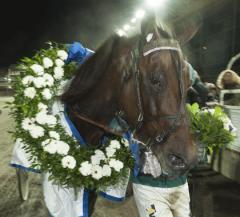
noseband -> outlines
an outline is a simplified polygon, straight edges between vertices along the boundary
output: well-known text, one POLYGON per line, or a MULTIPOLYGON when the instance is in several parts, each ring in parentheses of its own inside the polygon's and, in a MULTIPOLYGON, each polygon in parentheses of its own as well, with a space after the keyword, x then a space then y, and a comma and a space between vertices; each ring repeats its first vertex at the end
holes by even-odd
MULTIPOLYGON (((169 137, 171 133, 175 131, 178 123, 183 115, 181 112, 181 107, 183 103, 184 95, 184 87, 182 67, 182 63, 179 55, 178 61, 174 61, 176 70, 180 93, 180 102, 179 107, 177 113, 172 115, 156 116, 152 116, 148 118, 144 116, 141 93, 140 88, 140 77, 139 60, 141 55, 139 51, 142 51, 142 56, 146 56, 154 52, 163 50, 176 51, 181 55, 181 51, 178 42, 174 40, 160 40, 155 40, 149 43, 141 49, 140 45, 131 52, 132 70, 134 75, 136 92, 137 92, 137 102, 138 116, 137 121, 133 130, 134 135, 141 127, 144 121, 165 120, 171 120, 172 124, 165 130, 164 130, 153 139, 148 139, 147 143, 144 144, 149 150, 155 142, 159 143, 163 143, 169 137)), ((172 59, 174 59, 173 53, 171 52, 172 59)))

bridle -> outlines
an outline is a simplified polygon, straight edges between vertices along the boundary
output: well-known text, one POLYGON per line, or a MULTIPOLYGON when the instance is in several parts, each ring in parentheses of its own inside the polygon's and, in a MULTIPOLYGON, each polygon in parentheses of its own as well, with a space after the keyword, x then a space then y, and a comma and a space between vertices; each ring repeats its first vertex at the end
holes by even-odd
MULTIPOLYGON (((160 120, 171 120, 172 124, 166 129, 161 131, 155 138, 149 138, 146 143, 135 140, 139 143, 146 147, 144 148, 150 149, 154 143, 162 143, 177 129, 180 119, 186 114, 181 114, 181 108, 183 104, 184 96, 184 92, 183 71, 182 62, 180 58, 181 51, 177 41, 169 39, 159 39, 151 42, 144 46, 140 46, 140 42, 131 52, 130 69, 134 76, 134 80, 137 97, 137 106, 138 114, 135 126, 130 130, 133 134, 133 139, 135 133, 139 130, 144 122, 160 120), (179 53, 178 57, 178 61, 174 61, 175 66, 176 70, 180 93, 180 101, 178 110, 176 114, 171 115, 157 116, 145 117, 144 114, 142 102, 142 97, 140 87, 140 73, 139 64, 140 56, 143 55, 144 57, 154 52, 160 51, 165 50, 175 51, 179 53)), ((84 116, 77 113, 75 109, 71 109, 71 110, 77 118, 94 126, 108 133, 118 136, 123 136, 124 131, 116 131, 84 116)), ((124 112, 120 111, 115 114, 117 119, 120 120, 119 124, 124 130, 125 126, 122 127, 121 120, 127 123, 124 119, 124 112)), ((174 60, 173 54, 171 51, 171 55, 174 60)))
MULTIPOLYGON (((177 41, 173 40, 168 40, 166 39, 162 40, 158 39, 160 40, 155 40, 148 44, 142 48, 139 46, 134 49, 131 53, 132 61, 132 70, 134 75, 136 92, 137 94, 137 101, 138 117, 134 129, 132 129, 133 135, 140 129, 144 121, 163 120, 171 120, 172 124, 165 130, 160 133, 153 139, 149 138, 147 142, 143 144, 147 149, 151 149, 151 147, 155 142, 159 143, 163 143, 170 135, 173 132, 177 129, 177 125, 180 120, 182 116, 185 116, 185 114, 181 114, 181 108, 183 103, 184 97, 184 92, 183 71, 182 62, 180 58, 181 51, 177 41), (175 66, 176 70, 180 93, 180 97, 181 99, 177 113, 172 115, 156 116, 152 116, 148 118, 144 116, 141 93, 140 88, 140 71, 139 66, 140 52, 141 50, 144 57, 154 52, 165 50, 176 51, 179 53, 179 57, 178 61, 174 61, 175 66)), ((172 58, 174 59, 172 52, 171 53, 172 58)))

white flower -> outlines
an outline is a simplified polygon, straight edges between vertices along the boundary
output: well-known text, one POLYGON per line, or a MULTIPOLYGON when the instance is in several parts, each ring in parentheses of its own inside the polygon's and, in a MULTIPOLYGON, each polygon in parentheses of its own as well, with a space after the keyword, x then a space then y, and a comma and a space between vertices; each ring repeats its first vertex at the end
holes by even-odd
POLYGON ((96 155, 92 155, 94 156, 91 156, 91 163, 94 165, 99 165, 101 160, 102 159, 98 156, 96 155))
POLYGON ((81 168, 80 166, 79 171, 83 176, 87 176, 91 174, 92 172, 92 164, 89 163, 89 161, 85 161, 81 163, 81 168))
POLYGON ((24 90, 24 95, 29 98, 32 99, 35 97, 36 93, 36 91, 34 87, 29 87, 24 90))
POLYGON ((107 177, 111 176, 111 167, 108 165, 104 165, 102 169, 102 175, 107 177))
POLYGON ((56 154, 57 152, 57 145, 55 140, 52 140, 48 139, 44 141, 43 141, 41 145, 43 146, 44 151, 45 151, 51 154, 56 154))
POLYGON ((36 114, 35 118, 37 123, 39 123, 41 125, 47 124, 46 123, 48 116, 46 113, 46 110, 42 110, 36 114))
POLYGON ((38 110, 43 112, 46 113, 47 113, 48 106, 40 102, 38 105, 38 110))
POLYGON ((102 178, 103 176, 102 171, 103 171, 102 167, 98 165, 94 165, 92 168, 92 174, 91 174, 94 179, 98 180, 102 178))
POLYGON ((54 127, 57 123, 57 118, 53 115, 47 115, 47 117, 46 124, 50 127, 54 127))
POLYGON ((56 59, 55 62, 56 66, 61 67, 65 64, 64 63, 61 59, 56 59))
POLYGON ((51 85, 52 87, 54 83, 54 79, 53 76, 47 73, 46 72, 43 76, 44 82, 45 82, 45 86, 51 87, 51 85))
POLYGON ((40 88, 45 87, 45 81, 43 77, 37 77, 33 79, 33 82, 36 88, 40 88))
POLYGON ((125 147, 129 147, 129 141, 127 139, 123 138, 122 137, 121 141, 124 145, 125 147))
POLYGON ((64 168, 74 169, 76 166, 76 162, 75 158, 69 155, 68 155, 64 157, 63 157, 61 162, 62 162, 63 169, 64 168))
POLYGON ((43 60, 43 64, 44 68, 48 69, 49 68, 53 66, 53 61, 49 58, 48 57, 44 57, 43 60))
POLYGON ((34 77, 30 75, 26 76, 22 79, 22 81, 23 85, 26 86, 30 85, 34 79, 34 77))
POLYGON ((116 149, 111 147, 107 147, 106 150, 106 154, 108 158, 109 158, 115 155, 116 149))
POLYGON ((43 97, 47 100, 51 99, 52 97, 52 93, 51 95, 50 89, 46 88, 42 91, 42 93, 43 97))
POLYGON ((22 128, 27 131, 29 131, 31 127, 32 127, 34 123, 34 119, 27 118, 23 119, 23 120, 21 124, 22 128))
POLYGON ((110 167, 112 167, 115 171, 120 172, 120 171, 123 167, 123 162, 115 159, 111 159, 109 163, 110 167))
POLYGON ((60 140, 60 135, 55 131, 49 131, 49 135, 52 139, 53 138, 57 140, 60 140))
POLYGON ((57 56, 61 58, 62 60, 66 60, 68 56, 67 52, 63 50, 58 50, 57 52, 57 56))
POLYGON ((116 140, 112 140, 111 142, 110 140, 110 147, 114 149, 115 148, 116 149, 120 149, 121 147, 120 143, 118 143, 120 142, 116 140))
POLYGON ((95 151, 95 156, 96 156, 101 160, 105 160, 106 158, 105 154, 103 154, 105 153, 98 149, 96 150, 95 151))
POLYGON ((32 125, 29 131, 30 135, 34 138, 38 138, 44 136, 44 128, 40 127, 42 126, 32 125))
POLYGON ((68 144, 62 141, 59 141, 55 140, 55 142, 57 146, 57 153, 61 155, 67 155, 70 148, 68 144))
POLYGON ((59 80, 63 77, 64 73, 64 71, 62 67, 55 67, 54 70, 54 75, 53 75, 55 79, 59 80))
POLYGON ((47 124, 50 127, 54 127, 56 125, 57 121, 56 117, 52 115, 48 115, 46 112, 46 111, 43 110, 37 113, 35 118, 37 123, 39 123, 41 125, 47 124))
POLYGON ((44 73, 44 69, 41 65, 37 64, 33 64, 30 68, 38 75, 43 75, 44 73))

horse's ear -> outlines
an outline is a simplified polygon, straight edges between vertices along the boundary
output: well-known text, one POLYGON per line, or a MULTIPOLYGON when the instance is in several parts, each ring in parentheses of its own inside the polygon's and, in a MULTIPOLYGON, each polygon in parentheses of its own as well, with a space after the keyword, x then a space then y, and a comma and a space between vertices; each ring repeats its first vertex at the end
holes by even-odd
POLYGON ((184 20, 179 21, 173 24, 172 30, 173 28, 174 30, 174 34, 176 38, 179 42, 181 45, 185 44, 193 38, 196 34, 202 25, 202 21, 199 19, 187 19, 189 20, 184 19, 184 20))
POLYGON ((159 35, 158 31, 158 27, 156 21, 155 15, 151 14, 149 15, 142 20, 141 25, 141 34, 143 39, 144 37, 147 41, 152 39, 153 37, 153 39, 159 35))

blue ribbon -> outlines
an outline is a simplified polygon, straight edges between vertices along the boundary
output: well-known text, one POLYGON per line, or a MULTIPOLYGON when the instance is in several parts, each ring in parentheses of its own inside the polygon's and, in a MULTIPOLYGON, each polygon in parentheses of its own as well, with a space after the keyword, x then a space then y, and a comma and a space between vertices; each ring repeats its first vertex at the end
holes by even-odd
POLYGON ((134 159, 134 163, 133 174, 134 177, 138 176, 138 175, 140 171, 140 155, 139 144, 135 142, 133 142, 132 137, 132 135, 130 131, 129 131, 124 134, 124 138, 128 140, 130 145, 130 149, 134 159))
POLYGON ((94 52, 82 46, 82 44, 78 42, 75 42, 69 46, 68 53, 68 57, 66 61, 66 65, 67 64, 73 61, 79 63, 77 64, 82 64, 86 59, 88 57, 94 53, 94 52))
POLYGON ((65 105, 64 112, 64 116, 70 128, 73 135, 77 140, 80 144, 80 145, 84 145, 85 146, 86 144, 84 140, 77 129, 76 128, 75 126, 72 122, 68 116, 66 112, 66 107, 65 105))

